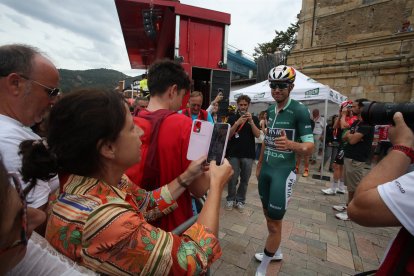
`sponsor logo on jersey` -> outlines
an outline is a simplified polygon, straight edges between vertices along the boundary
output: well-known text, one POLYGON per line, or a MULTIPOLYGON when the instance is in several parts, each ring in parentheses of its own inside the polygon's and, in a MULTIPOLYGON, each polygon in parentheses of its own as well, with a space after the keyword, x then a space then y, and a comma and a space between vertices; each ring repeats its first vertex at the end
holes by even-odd
POLYGON ((269 202, 269 207, 273 209, 280 210, 283 208, 280 206, 276 206, 270 203, 269 202))
POLYGON ((295 185, 296 181, 296 174, 293 172, 291 172, 286 180, 286 202, 285 209, 287 209, 288 204, 290 201, 293 191, 293 186, 295 185))
POLYGON ((267 156, 268 155, 275 158, 285 159, 285 158, 284 154, 275 152, 276 151, 268 150, 266 152, 267 156))
POLYGON ((404 194, 405 192, 405 191, 402 186, 400 182, 399 181, 395 181, 396 184, 400 191, 400 192, 404 194))

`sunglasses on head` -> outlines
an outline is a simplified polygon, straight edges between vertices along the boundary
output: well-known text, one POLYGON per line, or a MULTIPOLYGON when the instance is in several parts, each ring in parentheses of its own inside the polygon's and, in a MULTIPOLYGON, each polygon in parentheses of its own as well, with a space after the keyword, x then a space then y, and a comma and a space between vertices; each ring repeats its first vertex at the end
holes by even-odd
POLYGON ((270 82, 269 85, 271 89, 284 89, 288 88, 289 84, 285 82, 270 82))

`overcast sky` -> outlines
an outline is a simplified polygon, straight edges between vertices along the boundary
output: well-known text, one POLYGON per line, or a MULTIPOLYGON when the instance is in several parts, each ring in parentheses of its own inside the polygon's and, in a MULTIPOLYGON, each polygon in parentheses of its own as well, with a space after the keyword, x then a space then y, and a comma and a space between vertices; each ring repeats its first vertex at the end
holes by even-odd
MULTIPOLYGON (((139 74, 140 70, 131 70, 115 5, 113 0, 0 0, 0 44, 23 43, 38 47, 49 56, 58 68, 77 70, 101 68, 115 69, 131 76, 139 74)), ((248 54, 252 55, 257 44, 271 41, 275 35, 275 30, 286 30, 289 25, 297 21, 297 15, 300 11, 302 0, 181 0, 181 3, 215 10, 232 14, 228 43, 242 50, 248 54)))

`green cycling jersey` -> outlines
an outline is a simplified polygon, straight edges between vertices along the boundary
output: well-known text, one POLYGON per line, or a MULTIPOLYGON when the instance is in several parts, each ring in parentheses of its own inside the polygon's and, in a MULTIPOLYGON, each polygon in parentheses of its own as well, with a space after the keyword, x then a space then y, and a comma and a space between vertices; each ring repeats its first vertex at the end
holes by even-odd
POLYGON ((272 105, 267 109, 268 119, 268 129, 264 139, 265 147, 263 159, 263 162, 267 162, 271 167, 289 167, 293 168, 295 165, 295 153, 292 151, 283 151, 276 149, 274 141, 275 138, 281 135, 282 130, 284 130, 289 140, 296 141, 299 137, 302 142, 314 142, 313 137, 309 109, 301 103, 293 99, 289 99, 285 107, 277 113, 276 105, 272 105))

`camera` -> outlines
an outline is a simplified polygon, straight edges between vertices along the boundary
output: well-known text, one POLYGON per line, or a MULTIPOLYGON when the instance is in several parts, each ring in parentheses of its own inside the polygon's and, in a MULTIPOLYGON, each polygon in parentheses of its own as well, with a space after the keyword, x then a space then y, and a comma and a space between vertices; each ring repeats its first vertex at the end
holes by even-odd
POLYGON ((381 125, 394 124, 393 117, 396 112, 401 112, 403 116, 404 120, 409 127, 414 131, 414 103, 386 103, 371 101, 373 102, 363 102, 363 109, 361 115, 364 121, 371 125, 381 125))

